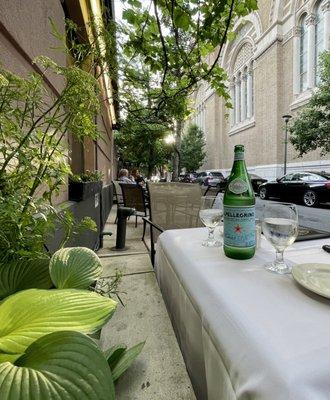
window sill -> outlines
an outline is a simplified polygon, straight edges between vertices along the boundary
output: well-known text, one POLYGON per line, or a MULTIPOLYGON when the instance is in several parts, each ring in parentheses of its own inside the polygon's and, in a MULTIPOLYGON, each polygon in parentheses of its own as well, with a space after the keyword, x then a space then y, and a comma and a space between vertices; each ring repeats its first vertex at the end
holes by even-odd
POLYGON ((311 97, 314 91, 309 89, 297 95, 295 95, 295 99, 290 105, 290 109, 291 111, 299 108, 307 104, 311 97))
POLYGON ((255 126, 255 121, 253 117, 251 119, 247 120, 236 125, 232 127, 229 131, 229 136, 233 135, 250 128, 255 126))

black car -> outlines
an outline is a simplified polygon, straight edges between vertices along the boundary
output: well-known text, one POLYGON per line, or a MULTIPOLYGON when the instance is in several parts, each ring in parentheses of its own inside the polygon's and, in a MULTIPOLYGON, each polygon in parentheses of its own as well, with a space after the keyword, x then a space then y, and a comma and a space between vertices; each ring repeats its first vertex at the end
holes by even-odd
POLYGON ((259 191, 260 199, 267 199, 270 197, 274 197, 293 202, 302 202, 305 206, 312 207, 321 202, 330 202, 330 173, 322 172, 309 172, 296 172, 287 174, 274 182, 268 182, 261 185, 259 191))
POLYGON ((198 173, 193 172, 191 173, 186 173, 182 175, 180 175, 180 181, 186 183, 193 183, 195 181, 197 174, 198 173))
MULTIPOLYGON (((249 173, 249 175, 253 189, 255 193, 259 193, 259 189, 260 185, 266 182, 267 182, 267 180, 255 174, 253 174, 249 173)), ((219 186, 218 186, 220 190, 225 190, 225 186, 226 188, 228 178, 227 178, 222 182, 221 182, 219 186)))

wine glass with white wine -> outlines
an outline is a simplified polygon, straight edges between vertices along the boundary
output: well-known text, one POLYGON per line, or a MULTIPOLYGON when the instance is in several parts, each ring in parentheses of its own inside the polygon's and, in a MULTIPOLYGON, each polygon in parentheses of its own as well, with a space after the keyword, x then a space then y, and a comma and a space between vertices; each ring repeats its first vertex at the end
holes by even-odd
POLYGON ((221 219, 223 214, 222 208, 220 208, 221 204, 218 200, 216 196, 202 196, 201 199, 201 207, 199 212, 199 216, 202 222, 208 229, 208 238, 202 244, 203 246, 208 247, 218 247, 223 244, 218 240, 215 239, 214 232, 215 227, 220 224, 221 219))
POLYGON ((273 272, 281 274, 286 274, 291 272, 291 265, 283 259, 283 251, 289 246, 293 244, 298 234, 298 214, 296 205, 287 203, 269 203, 264 206, 262 225, 262 230, 265 237, 274 247, 276 251, 276 259, 272 262, 266 264, 265 268, 273 272))

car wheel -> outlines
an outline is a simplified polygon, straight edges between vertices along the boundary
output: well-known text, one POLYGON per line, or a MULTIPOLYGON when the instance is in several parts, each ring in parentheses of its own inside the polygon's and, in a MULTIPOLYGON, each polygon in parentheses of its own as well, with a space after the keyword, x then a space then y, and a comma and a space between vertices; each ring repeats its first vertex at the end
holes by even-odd
POLYGON ((268 199, 268 195, 266 187, 262 187, 261 189, 260 187, 259 194, 260 199, 264 200, 268 199))
POLYGON ((308 207, 312 207, 316 205, 317 205, 318 201, 318 197, 316 192, 312 190, 309 190, 305 192, 303 196, 303 201, 304 205, 308 207))

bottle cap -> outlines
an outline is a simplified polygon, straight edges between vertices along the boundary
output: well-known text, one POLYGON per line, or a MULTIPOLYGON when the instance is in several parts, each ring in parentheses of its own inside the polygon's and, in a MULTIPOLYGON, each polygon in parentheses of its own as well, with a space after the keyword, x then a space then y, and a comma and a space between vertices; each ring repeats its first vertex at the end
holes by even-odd
POLYGON ((234 151, 237 152, 244 152, 244 145, 235 145, 234 151))

